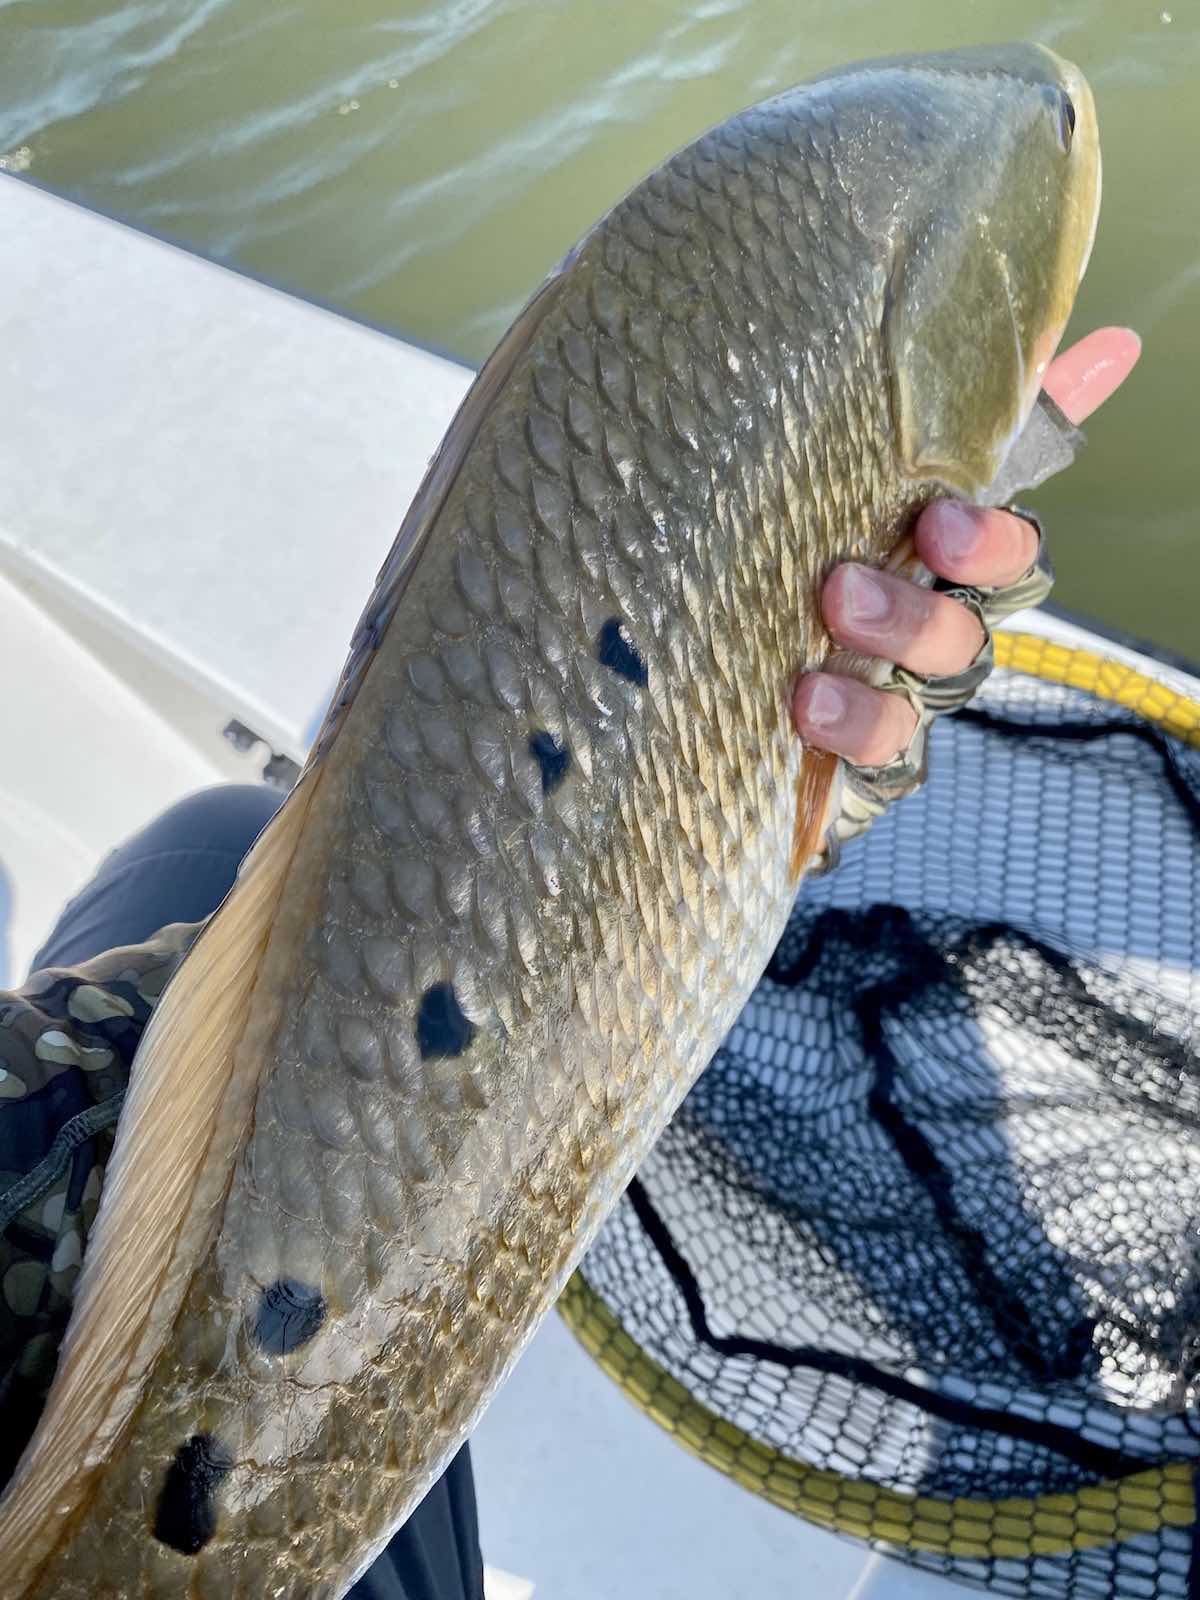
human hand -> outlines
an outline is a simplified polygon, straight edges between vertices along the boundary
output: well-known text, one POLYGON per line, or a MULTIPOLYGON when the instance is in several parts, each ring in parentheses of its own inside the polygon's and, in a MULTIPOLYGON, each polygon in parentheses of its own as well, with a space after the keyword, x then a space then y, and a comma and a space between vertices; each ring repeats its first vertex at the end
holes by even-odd
MULTIPOLYGON (((932 592, 900 577, 848 562, 832 572, 822 591, 822 615, 836 644, 896 663, 926 677, 960 673, 975 659, 984 640, 980 623, 970 610, 949 596, 932 592)), ((906 699, 837 674, 816 671, 799 678, 792 705, 796 730, 809 745, 836 753, 857 766, 883 766, 908 746, 916 725, 916 713, 906 699)), ((917 556, 939 578, 974 587, 998 587, 1016 582, 1036 558, 1037 535, 1030 523, 1010 513, 943 499, 924 509, 913 533, 917 556)), ((1078 424, 1100 406, 1125 380, 1140 356, 1141 341, 1132 330, 1110 327, 1094 331, 1051 363, 1043 386, 1071 421, 1078 424)))

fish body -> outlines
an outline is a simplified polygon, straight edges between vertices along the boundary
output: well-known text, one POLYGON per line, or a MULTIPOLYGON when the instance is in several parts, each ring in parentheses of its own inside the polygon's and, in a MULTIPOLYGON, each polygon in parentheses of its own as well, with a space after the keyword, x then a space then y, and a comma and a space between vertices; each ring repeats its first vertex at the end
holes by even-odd
POLYGON ((864 65, 827 76, 724 124, 655 171, 592 231, 531 302, 467 397, 387 561, 313 760, 162 999, 140 1050, 71 1327, 42 1423, 0 1507, 4 1600, 294 1600, 341 1596, 446 1466, 759 979, 784 923, 831 799, 790 727, 795 675, 827 659, 818 588, 838 560, 886 561, 934 494, 983 492, 1027 418, 1089 254, 1100 187, 1094 112, 1083 79, 1045 50, 1015 48, 864 65))

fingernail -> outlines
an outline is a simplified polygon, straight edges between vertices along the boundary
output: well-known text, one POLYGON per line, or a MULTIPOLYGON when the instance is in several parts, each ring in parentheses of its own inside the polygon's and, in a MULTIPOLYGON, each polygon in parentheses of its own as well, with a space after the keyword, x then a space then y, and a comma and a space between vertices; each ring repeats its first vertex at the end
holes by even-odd
POLYGON ((806 700, 803 721, 814 729, 825 730, 835 727, 842 723, 846 715, 848 706, 847 697, 841 685, 831 676, 820 675, 814 678, 806 700))
POLYGON ((868 625, 881 623, 888 618, 892 610, 891 596, 888 591, 872 572, 854 564, 846 568, 843 580, 844 597, 848 620, 855 625, 868 625))
POLYGON ((937 543, 944 559, 954 563, 969 559, 977 550, 982 534, 981 525, 972 508, 950 500, 938 502, 929 513, 935 520, 934 530, 937 543))

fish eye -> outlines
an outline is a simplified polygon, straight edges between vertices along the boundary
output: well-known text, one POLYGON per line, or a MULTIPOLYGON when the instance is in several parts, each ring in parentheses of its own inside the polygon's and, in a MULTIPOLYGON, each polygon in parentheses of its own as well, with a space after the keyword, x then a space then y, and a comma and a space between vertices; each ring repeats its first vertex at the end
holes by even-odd
POLYGON ((1076 124, 1076 112, 1074 104, 1068 94, 1054 85, 1044 84, 1041 88, 1041 97, 1046 109, 1055 122, 1056 132, 1061 150, 1066 154, 1070 151, 1076 124))
POLYGON ((1065 151, 1070 150, 1076 123, 1076 114, 1074 104, 1068 95, 1064 93, 1060 95, 1059 116, 1059 131, 1060 141, 1065 151))

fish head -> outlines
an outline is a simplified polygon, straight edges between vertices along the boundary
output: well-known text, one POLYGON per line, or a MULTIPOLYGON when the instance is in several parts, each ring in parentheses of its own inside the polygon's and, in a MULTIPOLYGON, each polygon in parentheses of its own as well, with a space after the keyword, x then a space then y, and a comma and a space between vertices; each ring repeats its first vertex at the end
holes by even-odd
POLYGON ((1082 73, 1044 47, 1031 45, 953 52, 879 65, 897 75, 896 92, 880 101, 889 108, 875 138, 887 148, 881 171, 864 161, 854 199, 866 227, 887 233, 889 269, 882 324, 894 426, 903 472, 914 480, 934 480, 968 497, 979 497, 992 482, 1031 412, 1051 357, 1061 338, 1091 251, 1099 212, 1101 166, 1094 100, 1082 73))

